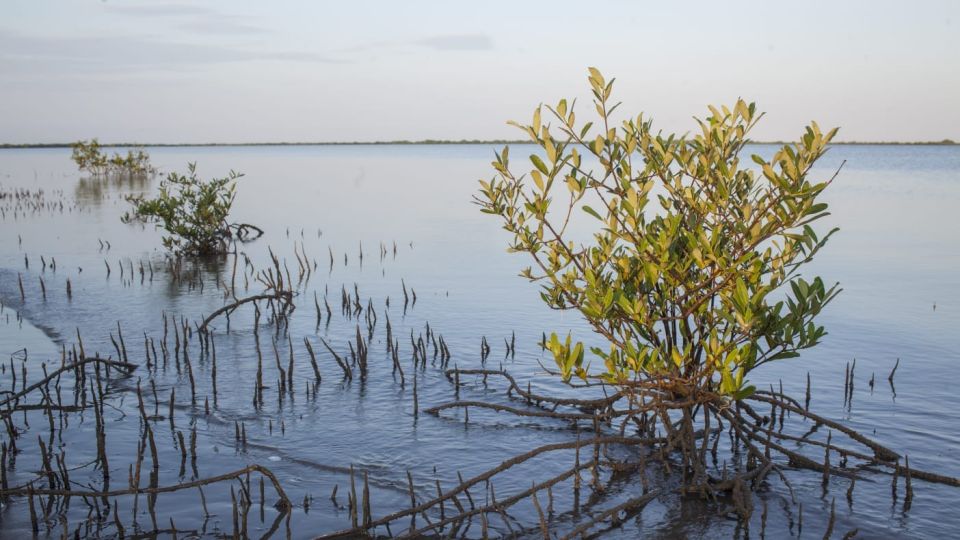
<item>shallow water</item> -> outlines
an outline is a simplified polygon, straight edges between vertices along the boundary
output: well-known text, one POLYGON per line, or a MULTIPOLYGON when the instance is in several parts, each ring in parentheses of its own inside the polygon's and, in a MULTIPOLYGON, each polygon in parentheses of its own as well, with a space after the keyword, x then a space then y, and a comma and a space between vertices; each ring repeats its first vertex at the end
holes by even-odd
MULTIPOLYGON (((575 437, 568 424, 479 411, 413 415, 413 376, 417 378, 419 409, 453 400, 454 390, 437 365, 412 368, 410 334, 423 334, 427 323, 450 346, 450 367, 480 367, 480 339, 485 336, 493 348, 486 367, 503 367, 540 392, 564 392, 541 368, 540 333, 573 331, 582 340, 590 336, 577 315, 546 310, 533 287, 515 275, 527 260, 504 252, 506 234, 469 202, 478 178, 489 177, 493 148, 485 146, 326 146, 320 147, 150 148, 154 163, 167 172, 195 161, 202 176, 243 171, 234 213, 238 221, 261 225, 267 235, 243 248, 257 269, 268 263, 268 245, 296 272, 295 245, 317 266, 310 279, 301 285, 289 332, 295 355, 294 395, 278 401, 272 327, 261 326, 266 403, 259 413, 251 406, 256 368, 252 308, 215 322, 219 397, 207 415, 203 400, 212 399, 211 360, 191 351, 198 404, 191 406, 189 376, 173 367, 114 378, 105 415, 113 487, 125 487, 139 438, 135 386, 157 385, 157 411, 166 415, 171 389, 177 394, 173 429, 167 419, 157 422, 161 485, 220 474, 257 462, 273 469, 297 507, 277 533, 298 537, 350 527, 346 504, 350 466, 369 477, 374 517, 409 506, 406 471, 410 470, 419 501, 435 495, 435 478, 445 489, 508 458, 541 445, 575 437), (341 287, 352 293, 355 283, 363 306, 371 299, 380 319, 370 343, 371 371, 366 381, 344 382, 319 336, 345 356, 359 322, 340 313, 341 287), (398 384, 384 340, 386 315, 400 344, 406 384, 398 384), (196 430, 197 464, 181 472, 176 431, 188 438, 196 430), (304 388, 314 379, 303 342, 305 336, 316 349, 324 380, 308 398, 304 388), (328 298, 334 315, 317 325, 313 294, 328 298), (516 333, 516 356, 504 359, 504 340, 516 333), (416 292, 417 302, 403 311, 403 285, 416 292), (247 445, 235 441, 236 422, 244 423, 247 445)), ((844 291, 821 318, 830 334, 818 348, 753 374, 759 388, 782 381, 786 392, 802 397, 808 371, 813 381, 812 410, 846 423, 909 456, 912 467, 960 476, 957 377, 960 354, 960 240, 954 214, 960 199, 960 148, 905 146, 838 146, 825 157, 817 172, 828 177, 844 159, 846 163, 827 196, 839 232, 806 273, 841 283, 844 291), (856 358, 853 405, 843 406, 844 369, 856 358), (886 377, 900 358, 893 390, 886 377)), ((86 351, 116 356, 111 340, 120 324, 132 362, 144 363, 144 335, 161 340, 164 315, 198 321, 225 302, 218 283, 231 281, 232 259, 197 265, 194 283, 171 279, 156 230, 120 224, 125 194, 149 192, 158 183, 81 179, 65 149, 0 150, 0 192, 14 188, 43 189, 45 201, 58 204, 24 212, 1 200, 0 235, 0 363, 24 347, 31 380, 39 378, 40 363, 59 364, 59 347, 71 347, 79 330, 86 351), (156 272, 138 273, 141 261, 156 272)), ((816 472, 792 472, 789 477, 803 508, 803 534, 821 537, 835 496, 838 537, 857 527, 862 537, 931 537, 960 528, 960 490, 914 480, 915 499, 908 512, 892 500, 888 476, 874 475, 856 484, 852 505, 846 501, 847 480, 835 477, 825 497, 816 472)), ((718 515, 717 506, 665 495, 609 536, 726 537, 744 532, 728 514, 718 515)), ((204 488, 211 517, 204 522, 196 490, 158 497, 159 526, 217 534, 232 531, 229 485, 204 488)), ((555 452, 494 480, 498 500, 573 465, 573 452, 555 452)), ((769 506, 764 531, 773 537, 800 536, 798 517, 783 483, 773 478, 756 503, 769 506)), ((91 415, 78 414, 56 439, 72 467, 92 460, 96 452, 91 415)), ((12 486, 34 478, 39 467, 33 431, 19 441, 22 451, 8 474, 12 486)), ((2 536, 30 533, 24 502, 13 500, 0 513, 2 536)), ((464 386, 460 398, 511 404, 501 380, 464 386)), ((553 529, 570 529, 572 496, 568 485, 554 490, 553 529)), ((261 512, 255 483, 249 535, 268 532, 279 514, 267 503, 261 512)), ((513 528, 538 537, 536 512, 528 502, 511 510, 513 528)), ((636 480, 612 482, 598 508, 605 508, 640 492, 636 480)), ((73 501, 67 530, 90 534, 86 504, 73 501)), ((99 486, 100 472, 80 469, 70 477, 99 486)), ((275 343, 285 368, 289 346, 285 334, 275 343)), ((31 430, 44 434, 45 416, 30 414, 31 430)), ((120 514, 132 528, 131 501, 120 500, 120 514)), ((748 526, 753 536, 762 529, 759 505, 748 526)), ((490 518, 491 535, 510 533, 501 521, 490 518)), ((137 520, 144 530, 153 528, 142 503, 137 520)), ((60 537, 62 526, 54 520, 40 533, 60 537)), ((11 384, 7 365, 0 388, 11 384)), ((153 394, 146 391, 147 409, 154 408, 153 394)), ((100 534, 113 534, 112 517, 100 534)), ((262 289, 250 279, 250 295, 262 289)), ((478 523, 467 534, 481 536, 478 523)))

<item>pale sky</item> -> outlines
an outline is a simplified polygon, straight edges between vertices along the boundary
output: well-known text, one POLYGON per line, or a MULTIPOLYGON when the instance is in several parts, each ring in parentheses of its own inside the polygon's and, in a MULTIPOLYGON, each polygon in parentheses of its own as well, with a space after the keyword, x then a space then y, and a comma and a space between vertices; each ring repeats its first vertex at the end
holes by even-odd
POLYGON ((841 128, 841 140, 960 140, 960 1, 795 1, 791 2, 489 1, 306 1, 4 0, 0 6, 0 143, 64 142, 94 137, 113 142, 250 142, 427 139, 523 138, 520 132, 504 124, 509 119, 527 120, 537 103, 580 96, 580 118, 590 114, 585 68, 595 66, 617 80, 616 93, 627 113, 647 112, 663 130, 686 132, 694 127, 692 116, 704 116, 706 104, 732 103, 740 95, 768 113, 753 138, 794 139, 809 120, 841 128))

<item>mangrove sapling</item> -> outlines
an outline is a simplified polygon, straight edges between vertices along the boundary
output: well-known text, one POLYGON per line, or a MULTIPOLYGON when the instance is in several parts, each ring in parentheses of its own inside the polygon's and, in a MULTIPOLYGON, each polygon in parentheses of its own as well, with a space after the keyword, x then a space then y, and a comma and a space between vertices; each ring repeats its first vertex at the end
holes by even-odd
MULTIPOLYGON (((838 286, 827 287, 821 278, 801 278, 799 272, 825 245, 836 229, 821 235, 811 226, 829 213, 820 196, 837 176, 815 180, 811 170, 838 130, 823 131, 812 122, 798 142, 782 146, 770 159, 752 155, 753 168, 745 167, 741 155, 749 141, 748 134, 761 118, 754 104, 739 100, 730 108, 713 108, 693 135, 678 136, 657 131, 643 114, 615 125, 611 115, 619 104, 611 101, 613 84, 591 67, 589 77, 598 119, 581 125, 568 101, 536 109, 529 125, 516 124, 542 152, 530 156, 523 175, 514 173, 507 147, 496 154, 494 179, 482 183, 476 201, 484 212, 498 217, 512 238, 508 250, 529 254, 534 263, 520 274, 541 285, 541 296, 552 309, 577 310, 608 347, 590 349, 606 369, 590 370, 582 343, 552 335, 543 345, 552 353, 563 381, 575 386, 612 386, 624 396, 629 418, 639 427, 659 424, 668 441, 661 451, 680 460, 684 492, 704 494, 742 489, 744 482, 755 486, 771 471, 779 472, 770 450, 790 458, 791 465, 851 477, 857 472, 842 465, 823 464, 777 443, 787 436, 774 429, 776 415, 761 416, 750 405, 762 403, 835 430, 872 451, 872 460, 883 467, 897 467, 898 454, 841 425, 813 414, 781 392, 761 392, 747 382, 747 375, 766 363, 798 357, 800 351, 815 346, 827 332, 814 319, 839 292, 838 286), (711 426, 724 426, 732 434, 732 445, 747 449, 748 463, 736 465, 733 477, 718 478, 707 462, 707 441, 711 426), (568 226, 579 218, 597 222, 589 243, 576 243, 568 226), (554 123, 542 121, 546 113, 554 123)), ((826 447, 847 456, 849 452, 828 442, 826 447)), ((607 409, 601 416, 606 420, 618 415, 607 409)))
POLYGON ((142 176, 156 174, 156 169, 151 165, 149 154, 141 148, 128 151, 126 157, 116 153, 109 157, 101 151, 101 146, 96 138, 89 141, 80 140, 72 144, 72 153, 71 158, 77 165, 80 170, 95 176, 117 175, 142 176))
POLYGON ((147 199, 141 196, 128 196, 127 199, 134 207, 121 218, 126 223, 135 221, 155 223, 166 232, 162 239, 165 248, 180 254, 207 255, 226 252, 232 240, 245 241, 255 239, 262 235, 264 231, 253 225, 227 222, 228 217, 236 196, 236 181, 244 175, 231 170, 227 177, 202 180, 196 175, 196 163, 189 163, 187 176, 172 172, 161 181, 159 196, 153 199, 147 199))

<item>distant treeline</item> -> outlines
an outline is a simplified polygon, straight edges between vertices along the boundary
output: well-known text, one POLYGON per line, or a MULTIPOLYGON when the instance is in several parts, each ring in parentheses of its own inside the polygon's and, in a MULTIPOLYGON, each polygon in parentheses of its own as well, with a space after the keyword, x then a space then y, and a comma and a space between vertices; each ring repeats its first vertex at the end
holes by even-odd
MULTIPOLYGON (((103 143, 101 147, 246 147, 269 146, 350 146, 373 145, 476 145, 533 144, 527 140, 503 140, 499 139, 487 140, 474 139, 444 140, 425 139, 421 140, 368 141, 316 142, 258 142, 236 143, 103 143)), ((960 143, 949 139, 938 141, 903 142, 891 141, 854 141, 832 142, 833 145, 912 145, 935 146, 956 145, 960 143)), ((24 144, 2 143, 0 149, 55 148, 70 148, 73 143, 28 143, 24 144)), ((783 141, 752 141, 752 144, 787 144, 783 141)))
MULTIPOLYGON (((348 146, 371 145, 469 145, 492 144, 525 144, 529 142, 525 140, 476 140, 443 140, 425 139, 423 140, 367 141, 311 142, 275 142, 197 143, 101 143, 101 147, 110 147, 114 148, 125 147, 245 147, 268 146, 348 146)), ((32 143, 22 144, 2 143, 0 148, 70 148, 73 143, 32 143)))

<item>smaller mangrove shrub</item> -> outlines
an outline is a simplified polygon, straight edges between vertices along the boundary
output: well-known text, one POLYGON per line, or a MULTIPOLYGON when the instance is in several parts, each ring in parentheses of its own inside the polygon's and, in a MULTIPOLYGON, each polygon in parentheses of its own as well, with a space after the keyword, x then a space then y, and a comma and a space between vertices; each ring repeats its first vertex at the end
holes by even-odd
POLYGON ((103 152, 97 138, 89 141, 79 141, 72 144, 72 159, 81 171, 97 176, 110 175, 128 175, 133 176, 154 174, 157 170, 151 165, 149 154, 141 148, 129 150, 125 156, 118 153, 109 156, 103 152))
POLYGON ((141 196, 128 196, 127 200, 133 205, 132 209, 121 218, 126 224, 134 221, 155 223, 166 232, 162 240, 166 248, 178 254, 208 255, 226 252, 232 239, 247 241, 259 237, 264 232, 256 226, 227 222, 236 194, 236 181, 244 175, 231 170, 226 177, 203 180, 196 175, 196 163, 189 163, 187 175, 171 172, 161 181, 159 194, 156 198, 148 199, 141 196))

